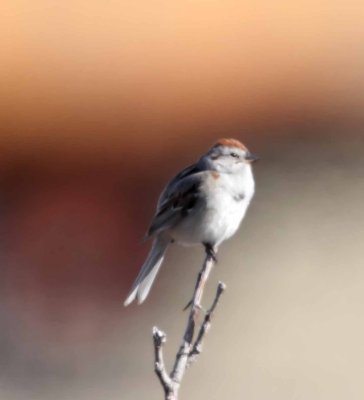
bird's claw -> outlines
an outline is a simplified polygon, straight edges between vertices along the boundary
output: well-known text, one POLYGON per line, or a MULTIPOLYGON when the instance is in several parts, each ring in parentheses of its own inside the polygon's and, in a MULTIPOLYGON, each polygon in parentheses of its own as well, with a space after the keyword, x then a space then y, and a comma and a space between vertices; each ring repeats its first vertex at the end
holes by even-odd
POLYGON ((212 245, 208 244, 204 244, 207 257, 211 258, 214 262, 215 263, 217 263, 217 250, 212 245))

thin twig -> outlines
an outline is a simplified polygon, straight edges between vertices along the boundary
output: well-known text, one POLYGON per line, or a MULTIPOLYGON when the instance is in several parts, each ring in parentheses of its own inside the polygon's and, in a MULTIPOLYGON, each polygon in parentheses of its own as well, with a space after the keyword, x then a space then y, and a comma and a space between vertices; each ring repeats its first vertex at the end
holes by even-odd
POLYGON ((196 339, 193 345, 189 355, 188 366, 190 366, 196 359, 199 354, 201 354, 203 345, 204 339, 211 325, 211 321, 215 310, 219 302, 220 298, 222 294, 225 290, 226 286, 223 282, 219 282, 213 302, 210 308, 207 312, 205 316, 204 320, 201 326, 196 339))
POLYGON ((203 340, 210 326, 213 313, 225 288, 224 284, 220 282, 218 286, 214 300, 203 321, 196 338, 194 342, 195 331, 198 315, 201 309, 201 302, 205 286, 216 259, 213 249, 207 249, 205 259, 202 267, 198 275, 193 295, 192 301, 189 303, 191 307, 181 345, 180 345, 171 374, 167 373, 163 359, 162 347, 166 340, 166 334, 161 331, 157 328, 153 328, 153 333, 155 356, 155 371, 160 381, 165 393, 165 400, 177 400, 180 385, 188 365, 201 353, 203 340))
POLYGON ((187 366, 188 360, 193 344, 193 338, 198 315, 201 305, 201 301, 205 285, 214 264, 214 260, 211 255, 207 254, 203 265, 198 277, 196 284, 186 328, 181 345, 177 354, 171 377, 174 382, 179 386, 183 378, 187 366))
POLYGON ((166 393, 171 390, 172 386, 172 381, 169 375, 166 370, 164 362, 162 347, 166 340, 166 334, 160 330, 156 327, 153 327, 153 336, 155 355, 155 372, 157 375, 165 392, 166 393))

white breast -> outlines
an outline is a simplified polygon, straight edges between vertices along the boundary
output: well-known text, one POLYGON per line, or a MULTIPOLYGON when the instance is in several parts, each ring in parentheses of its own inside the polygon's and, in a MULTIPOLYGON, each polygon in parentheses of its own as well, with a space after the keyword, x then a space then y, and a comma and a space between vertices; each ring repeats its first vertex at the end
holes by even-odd
POLYGON ((217 246, 225 240, 231 237, 237 230, 246 212, 254 193, 254 180, 250 166, 244 172, 244 174, 238 176, 225 174, 220 174, 218 178, 211 175, 211 179, 207 181, 202 190, 205 200, 198 209, 189 216, 174 229, 174 237, 179 241, 186 244, 209 243, 217 246))
POLYGON ((219 180, 217 189, 215 190, 208 203, 206 219, 205 218, 206 236, 207 242, 219 244, 234 235, 245 215, 251 200, 254 193, 254 179, 250 168, 248 168, 244 177, 228 176, 222 175, 219 180))

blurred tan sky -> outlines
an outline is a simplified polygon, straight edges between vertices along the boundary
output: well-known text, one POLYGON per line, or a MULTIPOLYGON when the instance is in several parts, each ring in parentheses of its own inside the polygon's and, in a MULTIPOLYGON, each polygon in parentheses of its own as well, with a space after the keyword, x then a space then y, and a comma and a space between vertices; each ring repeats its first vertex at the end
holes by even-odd
MULTIPOLYGON (((349 113, 361 113, 363 101, 364 63, 362 40, 364 36, 364 8, 361 1, 334 2, 319 1, 292 2, 188 1, 183 3, 166 1, 83 1, 61 2, 36 0, 31 1, 2 1, 0 82, 1 86, 2 149, 13 152, 34 152, 45 148, 52 152, 63 151, 78 156, 78 151, 97 152, 101 145, 106 152, 117 153, 125 146, 132 148, 139 147, 141 141, 153 141, 163 134, 165 144, 196 133, 206 134, 212 129, 223 132, 242 124, 267 127, 271 123, 308 114, 329 118, 349 113)), ((152 145, 151 151, 159 151, 152 145)))

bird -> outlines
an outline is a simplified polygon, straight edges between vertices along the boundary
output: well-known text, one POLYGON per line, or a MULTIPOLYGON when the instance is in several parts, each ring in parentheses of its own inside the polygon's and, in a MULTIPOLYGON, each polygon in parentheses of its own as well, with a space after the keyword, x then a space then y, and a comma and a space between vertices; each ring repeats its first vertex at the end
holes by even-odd
POLYGON ((172 242, 184 245, 203 245, 207 254, 216 260, 216 254, 220 244, 234 235, 238 229, 244 217, 255 192, 255 183, 251 164, 259 159, 238 139, 224 138, 218 140, 198 161, 179 172, 166 186, 159 197, 155 213, 144 239, 153 238, 153 243, 150 251, 124 303, 126 307, 136 299, 138 304, 143 303, 148 295, 159 270, 163 262, 167 248, 172 242))

